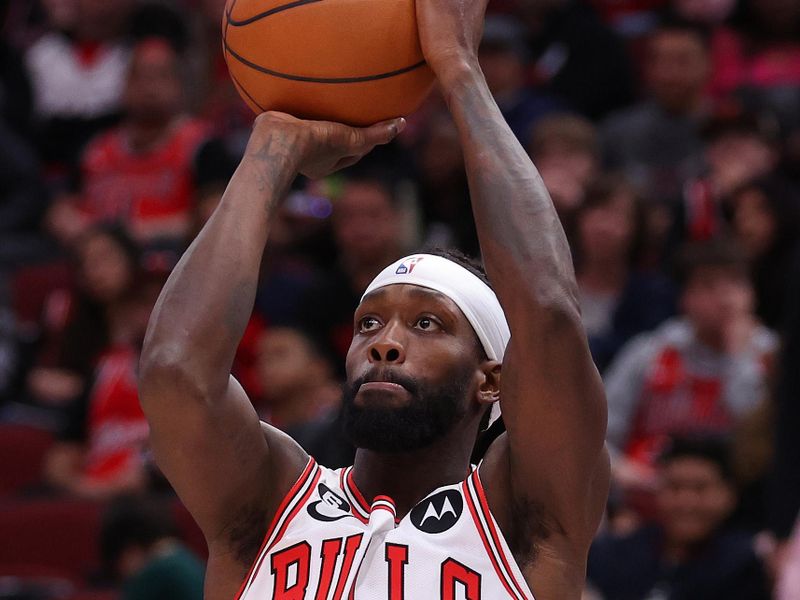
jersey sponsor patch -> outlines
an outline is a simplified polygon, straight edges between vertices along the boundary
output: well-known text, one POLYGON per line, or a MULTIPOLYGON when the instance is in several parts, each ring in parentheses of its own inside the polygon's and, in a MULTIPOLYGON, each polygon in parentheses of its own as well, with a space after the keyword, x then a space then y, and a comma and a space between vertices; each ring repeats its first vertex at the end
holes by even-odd
POLYGON ((328 522, 337 520, 352 516, 350 504, 324 484, 320 483, 318 486, 318 492, 320 499, 311 503, 307 507, 307 512, 313 518, 320 521, 328 522))
POLYGON ((410 514, 410 519, 413 525, 421 531, 431 534, 441 533, 451 528, 458 520, 463 510, 463 502, 461 494, 457 491, 452 489, 442 491, 424 500, 413 509, 410 514))

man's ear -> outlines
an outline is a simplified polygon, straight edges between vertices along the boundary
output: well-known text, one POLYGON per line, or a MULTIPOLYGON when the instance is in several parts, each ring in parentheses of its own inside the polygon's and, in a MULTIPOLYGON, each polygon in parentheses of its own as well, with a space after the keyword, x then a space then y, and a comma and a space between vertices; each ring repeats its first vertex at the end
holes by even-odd
POLYGON ((479 403, 486 405, 496 403, 500 398, 500 385, 502 365, 499 361, 487 360, 480 365, 481 379, 477 393, 479 403))

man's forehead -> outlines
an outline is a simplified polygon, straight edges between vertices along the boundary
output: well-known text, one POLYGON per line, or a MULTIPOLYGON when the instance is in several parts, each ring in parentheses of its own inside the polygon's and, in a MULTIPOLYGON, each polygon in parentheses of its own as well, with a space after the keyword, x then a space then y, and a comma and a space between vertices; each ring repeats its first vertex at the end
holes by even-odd
POLYGON ((440 292, 420 285, 408 283, 397 283, 383 286, 370 292, 363 298, 362 303, 370 301, 379 301, 393 294, 400 294, 424 300, 427 299, 435 299, 455 305, 452 299, 440 292))

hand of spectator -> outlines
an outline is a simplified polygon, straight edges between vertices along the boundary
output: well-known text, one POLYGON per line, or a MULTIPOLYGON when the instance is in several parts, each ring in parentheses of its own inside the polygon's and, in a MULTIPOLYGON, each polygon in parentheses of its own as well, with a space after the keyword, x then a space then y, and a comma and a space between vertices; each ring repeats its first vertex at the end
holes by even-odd
POLYGON ((76 398, 83 390, 84 383, 81 377, 70 371, 64 369, 36 367, 30 371, 28 378, 28 391, 41 404, 53 406, 61 406, 76 398))
POLYGON ((88 225, 87 219, 80 212, 76 206, 76 199, 71 196, 62 196, 54 201, 45 215, 44 220, 44 228, 57 240, 63 245, 68 246, 74 241, 87 229, 88 225))

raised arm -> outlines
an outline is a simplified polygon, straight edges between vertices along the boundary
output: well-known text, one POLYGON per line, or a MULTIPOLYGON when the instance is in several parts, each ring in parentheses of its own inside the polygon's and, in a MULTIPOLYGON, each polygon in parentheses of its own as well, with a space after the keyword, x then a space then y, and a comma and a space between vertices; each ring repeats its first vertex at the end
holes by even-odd
MULTIPOLYGON (((477 61, 477 48, 485 6, 484 0, 417 0, 417 14, 423 51, 435 74, 458 129, 466 164, 473 209, 485 266, 508 320, 512 336, 502 367, 501 402, 508 433, 491 449, 482 473, 491 478, 494 470, 509 471, 507 486, 498 481, 498 489, 506 488, 512 499, 495 493, 498 514, 502 515, 504 506, 527 506, 525 513, 536 516, 537 544, 556 549, 559 559, 582 576, 586 552, 602 513, 608 488, 608 460, 604 450, 606 408, 602 384, 591 357, 581 323, 575 279, 568 244, 550 198, 534 165, 507 125, 491 95, 477 61)), ((576 586, 566 595, 564 586, 534 590, 538 598, 571 598, 576 586)), ((520 511, 514 511, 504 520, 517 527, 520 511)))
POLYGON ((151 317, 140 365, 140 400, 151 427, 151 438, 157 462, 201 527, 211 547, 221 546, 243 561, 251 559, 247 553, 258 551, 259 529, 247 525, 266 522, 307 461, 305 453, 284 434, 262 425, 240 385, 229 375, 234 355, 252 310, 260 264, 274 210, 298 172, 315 178, 354 162, 377 144, 388 142, 402 125, 402 120, 358 130, 332 123, 306 122, 278 113, 267 113, 258 117, 244 156, 216 211, 173 271, 162 292, 151 317))

